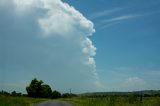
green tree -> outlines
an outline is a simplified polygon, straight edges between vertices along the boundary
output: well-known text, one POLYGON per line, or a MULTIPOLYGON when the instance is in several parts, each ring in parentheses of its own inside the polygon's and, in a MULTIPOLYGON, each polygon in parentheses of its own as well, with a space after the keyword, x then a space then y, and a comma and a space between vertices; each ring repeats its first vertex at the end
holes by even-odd
POLYGON ((41 94, 40 97, 45 98, 51 97, 52 91, 52 90, 49 85, 46 84, 41 86, 42 88, 40 94, 41 94))
POLYGON ((32 80, 29 86, 26 87, 26 88, 28 95, 28 96, 33 97, 39 97, 40 95, 41 86, 43 82, 43 81, 40 80, 39 82, 36 78, 32 80))
POLYGON ((62 94, 62 97, 65 98, 69 98, 70 96, 70 94, 69 93, 66 93, 62 94))
POLYGON ((60 98, 61 97, 61 93, 55 90, 55 91, 52 92, 51 98, 60 98))
POLYGON ((43 85, 42 86, 43 82, 42 80, 38 81, 36 78, 32 80, 29 86, 26 87, 26 91, 27 91, 29 97, 33 97, 37 98, 38 97, 49 98, 52 93, 52 91, 49 85, 45 84, 43 85))
POLYGON ((20 93, 15 92, 17 91, 13 91, 12 93, 11 91, 11 96, 22 96, 22 94, 20 93))

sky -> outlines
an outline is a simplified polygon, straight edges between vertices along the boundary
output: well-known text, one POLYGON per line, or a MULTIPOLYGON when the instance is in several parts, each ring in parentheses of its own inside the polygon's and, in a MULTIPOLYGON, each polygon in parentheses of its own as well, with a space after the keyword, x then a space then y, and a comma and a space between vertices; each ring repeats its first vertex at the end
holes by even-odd
POLYGON ((0 0, 0 78, 0 89, 9 91, 10 92, 14 90, 21 92, 26 93, 25 87, 29 84, 32 79, 36 78, 44 81, 44 83, 49 84, 53 90, 58 90, 64 93, 69 91, 70 87, 73 93, 93 92, 124 91, 151 90, 160 90, 160 33, 160 0, 130 0, 132 1, 124 0, 119 1, 117 0, 100 0, 96 1, 90 0, 41 0, 0 0))

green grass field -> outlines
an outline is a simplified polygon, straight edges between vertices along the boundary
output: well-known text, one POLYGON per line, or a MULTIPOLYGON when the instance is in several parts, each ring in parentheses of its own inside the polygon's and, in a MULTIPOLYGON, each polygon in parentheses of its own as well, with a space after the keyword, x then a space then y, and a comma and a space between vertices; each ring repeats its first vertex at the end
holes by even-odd
MULTIPOLYGON (((160 97, 143 97, 143 99, 141 102, 139 97, 126 97, 120 96, 122 97, 118 96, 120 97, 112 96, 108 96, 110 97, 103 97, 99 98, 101 97, 93 98, 81 97, 73 98, 59 99, 65 101, 72 103, 76 106, 160 106, 160 97)), ((0 96, 0 106, 33 106, 37 103, 45 101, 49 100, 47 99, 39 99, 24 97, 18 97, 4 96, 0 96)))
POLYGON ((72 103, 76 105, 74 106, 160 106, 160 97, 146 97, 142 99, 144 100, 140 101, 139 99, 141 98, 127 97, 112 97, 96 98, 89 98, 83 97, 85 98, 76 98, 66 99, 64 100, 72 103))
POLYGON ((37 103, 44 101, 48 100, 46 99, 39 99, 24 97, 16 97, 6 96, 0 95, 0 106, 33 106, 37 103))

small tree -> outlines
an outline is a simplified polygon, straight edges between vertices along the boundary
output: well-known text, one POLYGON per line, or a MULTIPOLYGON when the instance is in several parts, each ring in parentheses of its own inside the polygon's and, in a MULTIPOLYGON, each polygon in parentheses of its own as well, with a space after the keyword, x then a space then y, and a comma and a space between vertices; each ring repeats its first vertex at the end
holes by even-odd
POLYGON ((11 96, 22 96, 22 94, 20 93, 15 92, 17 91, 13 91, 12 93, 11 91, 11 96))
POLYGON ((51 98, 60 98, 61 97, 61 93, 55 90, 55 91, 52 92, 51 98))
POLYGON ((11 92, 12 97, 13 96, 16 96, 17 92, 16 94, 16 91, 15 91, 11 92))
POLYGON ((62 94, 62 97, 65 98, 69 98, 70 96, 70 94, 69 93, 66 93, 62 94))

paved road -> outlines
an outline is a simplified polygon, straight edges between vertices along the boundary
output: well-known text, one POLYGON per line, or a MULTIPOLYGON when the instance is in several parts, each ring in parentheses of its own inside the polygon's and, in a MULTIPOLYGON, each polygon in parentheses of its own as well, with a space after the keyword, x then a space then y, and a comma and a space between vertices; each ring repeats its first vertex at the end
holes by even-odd
POLYGON ((49 101, 40 103, 35 106, 75 106, 71 104, 63 101, 54 100, 56 101, 49 101))

